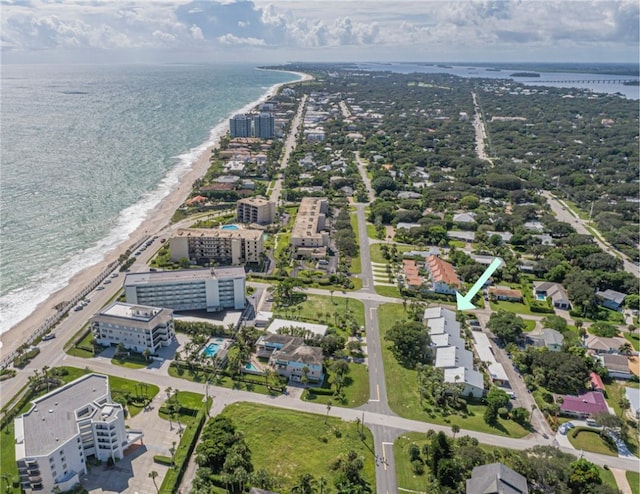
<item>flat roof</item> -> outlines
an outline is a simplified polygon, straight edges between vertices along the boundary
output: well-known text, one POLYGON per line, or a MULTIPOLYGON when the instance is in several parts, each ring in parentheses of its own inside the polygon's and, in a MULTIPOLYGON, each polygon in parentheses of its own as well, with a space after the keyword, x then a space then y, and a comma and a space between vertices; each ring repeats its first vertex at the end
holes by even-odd
POLYGON ((492 378, 492 379, 504 381, 509 381, 508 376, 502 364, 501 363, 493 362, 488 365, 488 370, 492 378))
POLYGON ((230 266, 211 269, 201 269, 173 270, 137 273, 128 273, 125 278, 124 286, 129 286, 154 283, 169 283, 202 281, 210 279, 214 277, 221 278, 232 278, 247 277, 243 267, 239 266, 235 267, 230 266))
POLYGON ((328 325, 319 324, 315 324, 292 320, 279 319, 275 318, 268 327, 267 331, 271 333, 277 333, 279 329, 283 328, 287 328, 291 327, 300 328, 310 331, 315 334, 320 336, 324 336, 328 328, 328 325))
POLYGON ((235 230, 223 229, 195 228, 181 228, 183 229, 178 229, 172 238, 196 238, 200 237, 205 238, 243 239, 248 240, 258 240, 263 236, 263 231, 252 229, 239 229, 235 230))
POLYGON ((495 363, 496 361, 495 357, 491 349, 491 345, 488 336, 484 333, 475 330, 472 334, 476 350, 482 362, 495 363))
POLYGON ((78 433, 75 415, 76 410, 109 395, 108 375, 88 374, 33 401, 34 405, 30 411, 21 416, 23 421, 25 452, 26 457, 45 455, 57 448, 78 433))
POLYGON ((152 320, 161 313, 171 313, 171 309, 166 309, 138 304, 132 304, 116 301, 106 307, 99 312, 99 315, 116 317, 131 320, 143 321, 148 322, 152 320))

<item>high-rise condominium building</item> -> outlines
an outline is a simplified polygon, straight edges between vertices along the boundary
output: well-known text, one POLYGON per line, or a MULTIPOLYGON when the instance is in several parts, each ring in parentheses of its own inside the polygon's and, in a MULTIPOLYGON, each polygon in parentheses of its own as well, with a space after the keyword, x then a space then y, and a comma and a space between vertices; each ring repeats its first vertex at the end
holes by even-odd
POLYGON ((169 241, 171 260, 178 261, 185 258, 196 263, 201 264, 213 262, 230 265, 236 265, 246 263, 260 263, 264 249, 263 238, 263 232, 259 230, 247 229, 220 229, 198 228, 187 228, 179 229, 169 241))
POLYGON ((205 310, 212 312, 228 309, 240 310, 245 307, 246 295, 246 275, 243 267, 220 267, 222 268, 134 273, 127 274, 124 283, 125 294, 127 303, 147 305, 170 308, 177 311, 194 310, 205 310))

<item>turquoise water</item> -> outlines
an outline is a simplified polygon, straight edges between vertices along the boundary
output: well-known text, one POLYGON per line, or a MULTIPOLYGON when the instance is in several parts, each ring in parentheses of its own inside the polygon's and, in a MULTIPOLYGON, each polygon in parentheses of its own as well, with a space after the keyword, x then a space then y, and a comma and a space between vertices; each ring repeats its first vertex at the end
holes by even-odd
POLYGON ((539 300, 544 301, 546 300, 546 296, 538 294, 537 296, 536 294, 536 299, 539 300))
POLYGON ((260 372, 258 368, 252 363, 245 363, 244 368, 255 372, 260 372))
POLYGON ((207 345, 208 346, 204 349, 203 354, 207 357, 211 357, 215 356, 219 349, 220 345, 216 343, 211 343, 207 345))
POLYGON ((295 74, 259 70, 247 65, 59 65, 2 65, 0 104, 0 164, 0 271, 2 275, 0 286, 0 332, 5 331, 27 316, 52 293, 65 286, 74 274, 102 260, 104 253, 122 244, 164 197, 172 191, 200 154, 228 129, 228 118, 235 113, 249 110, 275 84, 299 79, 295 74), (36 231, 38 242, 32 241, 36 231))
POLYGON ((237 230, 240 228, 236 225, 225 225, 220 228, 223 230, 237 230))

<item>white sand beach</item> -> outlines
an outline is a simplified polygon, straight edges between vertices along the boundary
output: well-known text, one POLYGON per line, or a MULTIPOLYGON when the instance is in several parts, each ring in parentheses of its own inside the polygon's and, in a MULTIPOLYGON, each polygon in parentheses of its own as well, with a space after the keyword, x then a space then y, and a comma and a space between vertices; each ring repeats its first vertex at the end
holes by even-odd
MULTIPOLYGON (((213 145, 207 148, 197 159, 173 191, 165 197, 132 234, 116 248, 106 253, 100 262, 76 274, 65 287, 54 293, 45 301, 39 305, 30 315, 0 335, 0 359, 9 355, 26 342, 30 336, 49 318, 57 313, 55 307, 60 304, 71 300, 85 287, 95 279, 130 246, 139 244, 147 236, 157 234, 166 227, 175 211, 188 197, 192 190, 192 184, 199 178, 205 175, 210 165, 210 158, 214 149, 219 145, 219 141, 213 145)), ((258 101, 251 104, 250 108, 254 107, 263 102, 275 93, 282 86, 312 79, 311 75, 292 71, 302 80, 273 85, 258 101)))

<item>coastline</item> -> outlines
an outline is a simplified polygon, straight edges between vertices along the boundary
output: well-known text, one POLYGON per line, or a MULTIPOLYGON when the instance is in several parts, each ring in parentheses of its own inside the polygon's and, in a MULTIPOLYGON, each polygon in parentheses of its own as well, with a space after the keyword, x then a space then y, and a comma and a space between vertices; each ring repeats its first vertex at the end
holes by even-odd
MULTIPOLYGON (((44 301, 38 304, 30 314, 7 330, 0 334, 0 360, 18 350, 47 319, 57 315, 56 306, 71 300, 101 274, 112 263, 117 262, 119 256, 132 246, 141 243, 147 236, 156 234, 170 225, 171 218, 176 210, 188 197, 192 190, 193 183, 206 174, 210 166, 210 158, 214 150, 219 146, 220 140, 224 135, 228 126, 227 119, 223 123, 211 129, 208 143, 179 178, 177 183, 146 216, 142 222, 117 246, 105 252, 99 261, 73 275, 65 286, 49 295, 44 301)), ((289 71, 282 71, 297 74, 299 80, 274 84, 256 100, 233 112, 228 116, 249 111, 275 94, 280 87, 312 79, 309 74, 289 71)))

